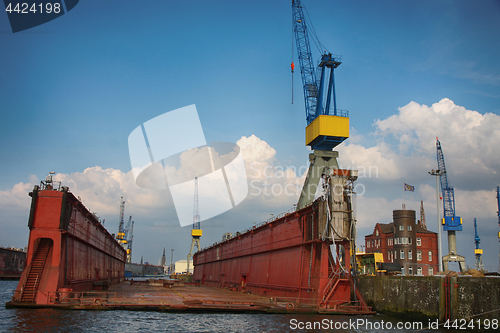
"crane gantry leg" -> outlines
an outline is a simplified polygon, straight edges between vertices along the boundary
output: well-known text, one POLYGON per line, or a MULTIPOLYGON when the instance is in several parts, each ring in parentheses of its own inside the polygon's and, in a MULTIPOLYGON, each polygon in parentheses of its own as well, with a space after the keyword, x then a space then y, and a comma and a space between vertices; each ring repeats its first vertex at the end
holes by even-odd
POLYGON ((462 256, 457 254, 456 236, 456 232, 453 230, 448 230, 448 245, 449 251, 448 255, 444 256, 442 260, 443 260, 443 267, 445 271, 447 271, 449 262, 458 262, 460 270, 461 273, 465 272, 465 258, 462 256))
POLYGON ((297 206, 297 209, 302 209, 313 201, 318 187, 319 181, 326 169, 338 169, 337 157, 340 155, 337 151, 315 150, 313 153, 309 154, 310 165, 308 171, 297 206))

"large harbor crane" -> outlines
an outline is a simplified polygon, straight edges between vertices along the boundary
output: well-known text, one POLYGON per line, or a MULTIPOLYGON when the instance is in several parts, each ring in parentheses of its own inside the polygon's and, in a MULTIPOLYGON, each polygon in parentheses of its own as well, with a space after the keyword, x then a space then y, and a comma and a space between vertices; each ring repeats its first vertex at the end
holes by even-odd
MULTIPOLYGON (((352 203, 353 183, 357 178, 357 170, 340 170, 337 160, 339 153, 332 150, 349 137, 349 121, 348 112, 338 109, 335 92, 334 70, 341 64, 341 58, 326 51, 323 45, 318 41, 311 24, 309 31, 305 19, 303 7, 300 0, 292 0, 293 31, 296 43, 303 87, 306 117, 305 144, 313 150, 309 155, 310 164, 297 205, 297 210, 300 211, 313 203, 321 178, 323 190, 322 201, 326 202, 325 209, 326 224, 321 231, 315 229, 314 222, 311 218, 311 233, 321 232, 323 239, 328 239, 329 244, 329 258, 334 258, 330 264, 332 274, 328 274, 327 291, 322 300, 327 300, 335 293, 350 287, 348 283, 353 283, 355 299, 361 298, 355 287, 355 283, 350 279, 351 265, 355 268, 355 242, 356 234, 352 203), (309 40, 309 32, 321 48, 321 54, 315 70, 309 40), (340 283, 338 279, 345 273, 349 278, 340 283)), ((312 242, 309 250, 311 263, 315 252, 315 246, 312 242)), ((292 61, 292 75, 294 65, 292 61)))
POLYGON ((477 231, 477 223, 476 218, 474 218, 475 238, 474 236, 475 246, 475 252, 474 250, 475 256, 475 266, 477 270, 481 270, 484 269, 482 258, 483 250, 479 248, 480 240, 480 238, 477 231))
POLYGON ((458 262, 461 272, 465 272, 465 258, 457 254, 456 237, 456 231, 462 231, 462 219, 455 214, 455 207, 454 188, 449 185, 448 181, 443 152, 439 139, 436 136, 436 141, 438 170, 441 170, 440 177, 440 182, 443 200, 444 216, 442 220, 442 224, 443 230, 448 232, 448 244, 449 254, 443 257, 443 266, 445 271, 448 270, 448 262, 458 262))
MULTIPOLYGON (((310 165, 297 206, 299 210, 313 201, 320 180, 326 169, 338 169, 337 157, 339 153, 331 150, 349 137, 349 121, 348 112, 337 109, 335 90, 334 71, 341 63, 341 57, 324 50, 315 70, 309 39, 309 33, 304 14, 303 7, 300 0, 292 0, 292 6, 293 28, 300 67, 303 87, 306 117, 306 145, 311 147, 314 152, 309 155, 310 165)), ((295 66, 292 61, 292 71, 295 66)))

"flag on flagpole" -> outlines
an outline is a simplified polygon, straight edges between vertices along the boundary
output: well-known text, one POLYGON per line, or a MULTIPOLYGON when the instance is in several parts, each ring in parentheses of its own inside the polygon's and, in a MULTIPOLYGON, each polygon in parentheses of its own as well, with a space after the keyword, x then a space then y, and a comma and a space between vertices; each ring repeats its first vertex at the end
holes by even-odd
POLYGON ((408 184, 404 183, 404 191, 412 191, 412 193, 415 189, 415 187, 408 184))

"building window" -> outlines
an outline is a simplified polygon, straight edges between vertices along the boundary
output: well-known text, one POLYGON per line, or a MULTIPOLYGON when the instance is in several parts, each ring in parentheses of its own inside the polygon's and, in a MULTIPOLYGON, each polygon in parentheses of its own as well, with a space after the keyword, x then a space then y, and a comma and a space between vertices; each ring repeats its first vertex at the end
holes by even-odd
POLYGON ((394 251, 394 259, 398 260, 396 259, 398 259, 397 256, 397 251, 394 251))
POLYGON ((409 275, 413 275, 413 268, 410 266, 408 270, 409 275))
POLYGON ((411 260, 412 260, 412 250, 409 250, 408 253, 408 259, 411 260))
POLYGON ((422 261, 422 252, 421 251, 417 251, 417 261, 422 261))
POLYGON ((417 267, 417 275, 422 275, 422 267, 417 267))
POLYGON ((408 242, 408 238, 407 237, 403 237, 402 240, 404 245, 406 245, 408 242))
POLYGON ((433 273, 433 267, 429 267, 428 270, 428 275, 431 275, 432 277, 433 273))
POLYGON ((416 244, 417 246, 421 246, 421 238, 417 238, 416 240, 416 244))
POLYGON ((410 236, 409 241, 409 245, 412 245, 412 239, 410 236))
POLYGON ((404 259, 405 255, 404 254, 404 250, 400 250, 400 259, 404 259))
POLYGON ((380 231, 376 230, 376 236, 379 236, 379 232, 380 231))
POLYGON ((404 231, 404 226, 402 225, 400 225, 399 228, 400 231, 404 231))
POLYGON ((432 262, 432 251, 429 250, 428 253, 429 258, 429 262, 432 262))
POLYGON ((412 226, 410 225, 408 225, 408 231, 411 231, 412 230, 412 226))

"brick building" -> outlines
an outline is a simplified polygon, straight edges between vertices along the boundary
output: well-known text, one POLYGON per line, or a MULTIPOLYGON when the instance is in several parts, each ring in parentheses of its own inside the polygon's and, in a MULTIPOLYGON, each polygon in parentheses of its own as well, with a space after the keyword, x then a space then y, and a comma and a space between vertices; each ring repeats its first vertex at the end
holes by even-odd
POLYGON ((438 272, 438 252, 437 233, 428 230, 415 221, 415 211, 411 210, 393 210, 393 222, 387 224, 377 223, 372 234, 365 236, 365 249, 366 253, 383 253, 384 263, 397 263, 401 265, 403 274, 408 275, 432 275, 438 272))

